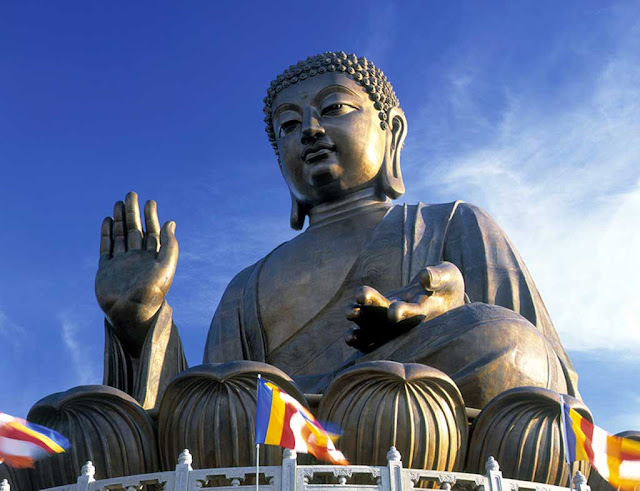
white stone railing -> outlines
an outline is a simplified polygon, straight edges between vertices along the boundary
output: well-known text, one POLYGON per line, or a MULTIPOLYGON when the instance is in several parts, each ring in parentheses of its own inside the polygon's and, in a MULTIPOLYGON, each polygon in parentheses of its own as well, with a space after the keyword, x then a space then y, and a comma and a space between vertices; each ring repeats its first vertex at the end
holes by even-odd
MULTIPOLYGON (((568 491, 568 488, 503 478, 497 462, 491 456, 486 465, 486 474, 482 475, 467 473, 404 469, 399 452, 393 446, 387 455, 387 466, 366 466, 298 465, 296 453, 291 450, 285 450, 281 466, 259 467, 259 491, 410 491, 417 487, 439 488, 448 491, 453 488, 465 491, 568 491)), ((185 449, 180 455, 176 470, 94 481, 95 469, 91 462, 86 463, 76 483, 47 489, 50 491, 197 491, 209 489, 219 491, 252 491, 256 489, 255 477, 256 467, 241 467, 193 470, 191 454, 185 449)), ((578 471, 575 475, 573 481, 575 491, 591 491, 584 476, 578 471)), ((9 483, 5 480, 0 483, 0 491, 11 491, 9 483)))

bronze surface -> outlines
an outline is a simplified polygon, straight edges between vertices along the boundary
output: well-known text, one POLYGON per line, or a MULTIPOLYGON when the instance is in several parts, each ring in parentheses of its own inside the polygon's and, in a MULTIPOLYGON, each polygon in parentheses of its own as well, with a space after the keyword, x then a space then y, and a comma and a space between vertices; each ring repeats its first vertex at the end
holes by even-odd
POLYGON ((80 386, 61 393, 53 394, 37 402, 29 412, 28 420, 56 430, 67 437, 72 445, 67 453, 57 454, 37 462, 35 472, 39 487, 46 488, 74 483, 84 464, 91 460, 96 467, 96 479, 138 474, 158 471, 157 449, 154 424, 151 418, 133 398, 117 389, 106 386, 80 386))
MULTIPOLYGON (((560 412, 560 396, 556 392, 536 387, 520 387, 508 391, 498 396, 487 405, 476 419, 472 428, 466 467, 466 471, 476 473, 483 471, 488 458, 492 456, 499 462, 504 477, 529 481, 543 482, 560 486, 569 486, 569 471, 565 462, 564 449, 561 433, 560 412)), ((588 420, 592 421, 591 413, 584 403, 570 396, 565 396, 565 402, 588 420)), ((585 476, 589 477, 590 467, 589 462, 578 462, 577 467, 585 476)))
POLYGON ((439 370, 420 364, 403 364, 387 361, 376 361, 361 364, 346 371, 333 382, 322 399, 318 411, 318 419, 336 422, 344 430, 339 442, 344 455, 354 464, 384 465, 387 453, 384 449, 393 446, 401 453, 404 465, 410 468, 450 471, 462 471, 466 455, 467 441, 467 416, 461 394, 452 380, 439 370))
MULTIPOLYGON (((209 468, 251 465, 255 460, 256 391, 258 375, 274 383, 306 405, 304 397, 286 374, 272 366, 257 362, 239 361, 225 364, 206 364, 190 368, 176 377, 168 387, 160 407, 158 426, 158 439, 162 470, 172 470, 182 449, 188 448, 192 455, 195 468, 209 468)), ((282 458, 281 450, 273 446, 265 446, 261 452, 261 465, 280 465, 282 458)))
MULTIPOLYGON (((390 202, 405 192, 399 161, 407 130, 407 120, 385 75, 368 60, 339 52, 318 55, 289 68, 270 85, 265 103, 267 130, 291 195, 291 227, 305 230, 238 274, 228 286, 213 317, 204 352, 204 365, 185 372, 186 362, 172 312, 165 299, 177 268, 178 250, 174 221, 160 227, 155 202, 149 200, 144 207, 144 230, 136 193, 129 193, 102 223, 99 266, 95 284, 96 298, 106 317, 105 382, 130 394, 153 415, 160 411, 160 448, 164 468, 171 466, 183 445, 188 445, 203 465, 252 465, 251 437, 232 441, 234 434, 251 434, 253 403, 250 387, 258 369, 238 362, 262 362, 295 395, 327 392, 319 411, 357 433, 351 411, 362 406, 362 398, 379 401, 385 424, 401 417, 388 410, 402 402, 402 425, 411 413, 414 423, 406 431, 415 436, 401 453, 421 467, 457 468, 467 451, 464 405, 483 409, 495 397, 510 389, 506 413, 524 407, 522 425, 552 443, 555 437, 549 400, 539 394, 566 393, 579 399, 576 376, 529 271, 508 237, 485 211, 464 203, 394 205, 390 202), (438 389, 445 400, 446 424, 423 426, 442 401, 437 397, 408 396, 442 381, 427 364, 446 373, 447 389, 438 389), (366 397, 357 381, 370 366, 388 367, 379 384, 369 384, 366 397), (232 458, 205 441, 217 437, 233 448, 232 458), (386 360, 410 364, 406 375, 395 374, 386 360), (545 425, 537 425, 535 406, 545 400, 545 425), (387 400, 387 381, 398 396, 387 400), (231 422, 232 433, 223 430, 223 421, 231 422), (222 408, 215 420, 210 407, 222 408)), ((377 440, 357 436, 351 444, 357 462, 375 464, 388 448, 378 448, 377 440)), ((524 473, 547 483, 562 479, 557 446, 551 444, 550 470, 524 473)), ((529 451, 513 437, 501 451, 503 469, 529 451)), ((470 459, 478 453, 489 447, 471 444, 470 459)), ((476 427, 488 424, 490 412, 482 413, 476 427)))

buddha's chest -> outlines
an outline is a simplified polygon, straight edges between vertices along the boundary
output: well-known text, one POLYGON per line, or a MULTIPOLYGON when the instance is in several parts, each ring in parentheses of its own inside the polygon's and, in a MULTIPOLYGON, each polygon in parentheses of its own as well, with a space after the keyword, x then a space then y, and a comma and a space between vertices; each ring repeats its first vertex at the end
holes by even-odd
MULTIPOLYGON (((319 314, 345 287, 345 281, 365 245, 375 223, 370 226, 354 226, 347 221, 307 231, 274 251, 267 259, 260 273, 258 289, 258 299, 261 318, 267 340, 268 352, 278 348, 319 314)), ((342 316, 341 320, 348 327, 348 321, 342 316)))

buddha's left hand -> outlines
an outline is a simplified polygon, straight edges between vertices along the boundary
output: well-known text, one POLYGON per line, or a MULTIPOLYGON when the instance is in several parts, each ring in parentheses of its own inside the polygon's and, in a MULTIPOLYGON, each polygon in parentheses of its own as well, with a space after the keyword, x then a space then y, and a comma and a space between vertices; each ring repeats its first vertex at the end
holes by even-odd
POLYGON ((390 340, 419 324, 434 318, 465 303, 464 282, 461 272, 453 263, 441 262, 423 269, 406 288, 384 295, 368 285, 361 287, 356 291, 355 300, 347 312, 347 318, 358 325, 346 333, 347 344, 363 352, 370 352, 390 340))

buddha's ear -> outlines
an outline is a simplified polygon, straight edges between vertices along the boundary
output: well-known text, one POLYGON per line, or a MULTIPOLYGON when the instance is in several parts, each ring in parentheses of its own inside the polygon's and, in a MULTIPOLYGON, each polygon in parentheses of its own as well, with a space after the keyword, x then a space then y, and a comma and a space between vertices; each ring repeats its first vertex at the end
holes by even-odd
POLYGON ((385 195, 392 199, 400 197, 405 191, 401 170, 400 156, 401 152, 407 132, 407 122, 403 111, 398 107, 393 107, 388 112, 388 125, 385 131, 386 140, 385 157, 380 173, 379 185, 381 194, 385 195))
POLYGON ((297 200, 295 196, 291 192, 291 204, 290 225, 292 229, 296 230, 300 230, 304 227, 305 216, 307 215, 307 211, 305 207, 297 200))
MULTIPOLYGON (((295 230, 300 230, 303 228, 306 215, 308 214, 308 210, 303 204, 299 202, 290 190, 291 203, 290 222, 290 227, 295 230)), ((288 185, 288 183, 286 178, 282 172, 282 165, 278 154, 278 164, 281 172, 288 185)))

